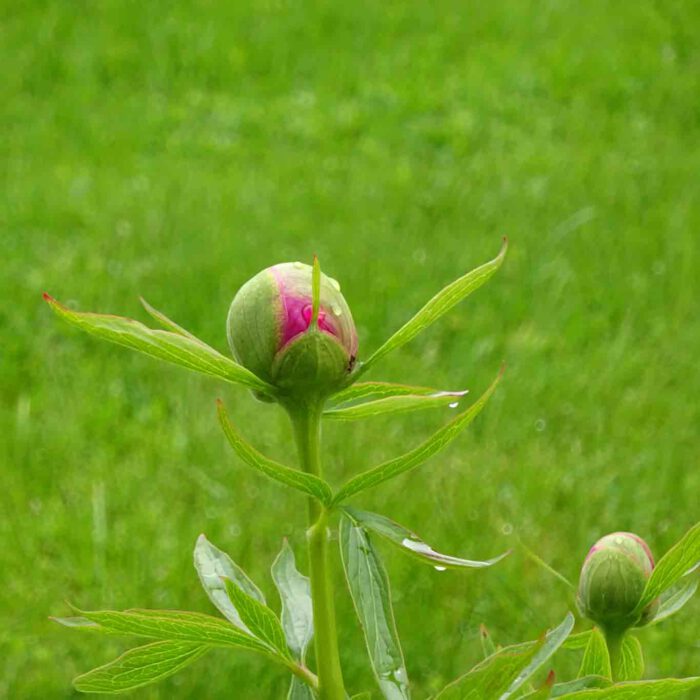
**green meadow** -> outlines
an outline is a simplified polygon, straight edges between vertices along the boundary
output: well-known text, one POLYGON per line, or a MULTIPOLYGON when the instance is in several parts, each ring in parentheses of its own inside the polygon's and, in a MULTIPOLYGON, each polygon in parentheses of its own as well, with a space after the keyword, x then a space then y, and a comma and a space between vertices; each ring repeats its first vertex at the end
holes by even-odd
MULTIPOLYGON (((417 470, 355 498, 354 505, 389 515, 447 554, 484 559, 511 548, 511 556, 491 569, 437 572, 379 543, 390 576, 398 627, 416 698, 425 698, 480 660, 479 624, 485 624, 501 645, 532 638, 561 620, 574 603, 568 588, 524 554, 520 541, 574 582, 587 550, 598 537, 615 530, 632 530, 646 539, 658 557, 700 518, 700 323, 700 100, 699 5, 689 0, 437 2, 169 2, 28 0, 3 6, 0 35, 0 244, 0 384, 0 698, 77 698, 70 679, 119 655, 130 641, 60 628, 47 617, 71 614, 67 601, 83 609, 178 608, 214 613, 192 567, 192 547, 202 531, 247 571, 279 609, 268 568, 287 536, 304 570, 305 500, 246 468, 232 453, 216 422, 215 399, 222 398, 241 432, 265 454, 295 465, 289 426, 282 412, 241 390, 96 340, 60 322, 40 299, 45 290, 73 308, 146 318, 139 295, 218 349, 226 352, 225 317, 234 292, 257 271, 276 262, 320 258, 324 271, 340 281, 360 333, 360 357, 367 356, 445 284, 496 255, 504 234, 510 241, 508 257, 495 278, 411 343, 380 362, 367 378, 469 390, 475 399, 506 362, 504 380, 482 414, 452 446, 417 470)), ((454 415, 444 409, 325 426, 325 470, 333 485, 415 445, 454 415)), ((283 699, 289 681, 285 673, 250 653, 219 650, 158 686, 134 693, 137 698, 283 699)), ((641 632, 649 678, 700 672, 700 598, 675 618, 641 632)), ((373 687, 363 642, 336 558, 337 602, 345 677, 352 692, 373 687)), ((575 673, 580 653, 562 652, 558 669, 575 673)))

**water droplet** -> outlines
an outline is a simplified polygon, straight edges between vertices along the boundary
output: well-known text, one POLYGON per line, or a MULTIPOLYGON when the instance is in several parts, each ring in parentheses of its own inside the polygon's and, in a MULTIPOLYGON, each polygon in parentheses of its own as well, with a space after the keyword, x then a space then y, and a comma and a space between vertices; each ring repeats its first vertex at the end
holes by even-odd
POLYGON ((546 428, 546 423, 545 419, 541 418, 535 421, 535 429, 539 432, 543 432, 546 428))
POLYGON ((331 308, 333 315, 337 316, 338 317, 342 315, 342 310, 340 306, 336 304, 332 304, 331 308))
POLYGON ((501 530, 504 535, 508 535, 512 534, 513 530, 513 528, 512 524, 508 523, 504 523, 501 529, 501 530))
POLYGON ((445 571, 447 567, 435 565, 434 568, 437 571, 445 571))
POLYGON ((453 401, 455 402, 451 402, 448 406, 453 409, 458 407, 459 406, 459 402, 457 401, 453 401))
POLYGON ((293 267, 297 269, 302 269, 305 267, 304 263, 300 262, 301 261, 297 261, 293 263, 293 267))

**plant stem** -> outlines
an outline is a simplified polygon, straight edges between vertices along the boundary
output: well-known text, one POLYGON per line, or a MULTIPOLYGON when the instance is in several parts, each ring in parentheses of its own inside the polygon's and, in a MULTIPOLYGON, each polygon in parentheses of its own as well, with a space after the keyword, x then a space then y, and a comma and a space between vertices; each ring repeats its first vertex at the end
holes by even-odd
POLYGON ((605 631, 605 638, 611 665, 611 673, 613 682, 619 680, 621 657, 622 642, 624 637, 624 632, 619 632, 605 631))
MULTIPOLYGON (((310 498, 308 504, 308 517, 309 527, 307 534, 315 637, 314 641, 318 680, 318 689, 320 700, 345 700, 346 696, 339 657, 332 581, 329 570, 328 553, 328 510, 314 498, 310 498)), ((305 471, 323 477, 320 456, 320 436, 321 406, 316 404, 289 409, 301 465, 305 471)))

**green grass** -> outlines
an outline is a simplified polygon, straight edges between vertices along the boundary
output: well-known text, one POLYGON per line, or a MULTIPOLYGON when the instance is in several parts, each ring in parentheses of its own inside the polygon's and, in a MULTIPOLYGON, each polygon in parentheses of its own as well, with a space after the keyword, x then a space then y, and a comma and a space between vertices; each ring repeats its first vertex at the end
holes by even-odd
MULTIPOLYGON (((71 677, 116 656, 129 642, 60 629, 46 616, 67 613, 66 599, 86 608, 173 607, 210 611, 191 564, 191 550, 200 531, 233 555, 275 601, 268 569, 286 534, 304 565, 305 503, 236 462, 216 424, 214 399, 221 396, 244 433, 265 452, 288 461, 291 435, 282 413, 239 391, 98 342, 59 323, 40 300, 43 289, 78 308, 143 317, 138 294, 220 349, 225 349, 224 317, 235 290, 258 270, 275 262, 319 256, 326 271, 340 280, 358 325, 365 357, 442 285, 494 255, 504 233, 512 242, 506 265, 490 283, 433 328, 375 368, 370 377, 481 391, 505 359, 508 371, 493 401, 457 445, 415 472, 357 498, 357 505, 393 516, 448 553, 481 559, 515 545, 516 535, 572 580, 591 542, 613 529, 633 529, 660 555, 698 518, 700 393, 699 258, 700 87, 699 8, 695 2, 398 2, 372 3, 33 1, 3 8, 0 48, 1 271, 0 554, 0 698, 72 698, 71 677)), ((569 602, 561 584, 518 552, 492 570, 438 573, 381 546, 391 575, 397 619, 416 696, 421 699, 465 670, 479 657, 478 625, 484 622, 501 644, 531 638, 563 617, 569 602)), ((447 419, 448 410, 326 428, 327 470, 333 484, 413 445, 447 419)), ((138 698, 283 698, 286 677, 250 654, 218 652, 138 698)), ((697 598, 679 618, 642 633, 649 677, 698 673, 697 598)), ((343 661, 352 691, 372 686, 349 601, 338 595, 343 661)))

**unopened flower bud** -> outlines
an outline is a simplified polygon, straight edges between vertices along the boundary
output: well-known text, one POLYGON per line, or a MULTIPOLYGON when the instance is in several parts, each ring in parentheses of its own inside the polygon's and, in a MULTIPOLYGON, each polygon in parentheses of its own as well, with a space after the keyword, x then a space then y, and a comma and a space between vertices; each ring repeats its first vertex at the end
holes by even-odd
POLYGON ((317 322, 313 325, 312 266, 296 262, 279 264, 263 270, 242 286, 231 303, 227 321, 227 331, 230 347, 237 361, 263 379, 277 387, 283 395, 327 396, 342 387, 354 365, 358 343, 356 331, 351 313, 336 281, 321 273, 319 307, 317 322))
POLYGON ((596 542, 590 550, 585 560, 581 571, 577 599, 581 613, 596 623, 607 632, 620 633, 635 625, 642 625, 649 621, 656 612, 658 601, 652 602, 641 614, 636 609, 654 567, 654 560, 648 545, 634 533, 616 532, 605 536, 596 542))

